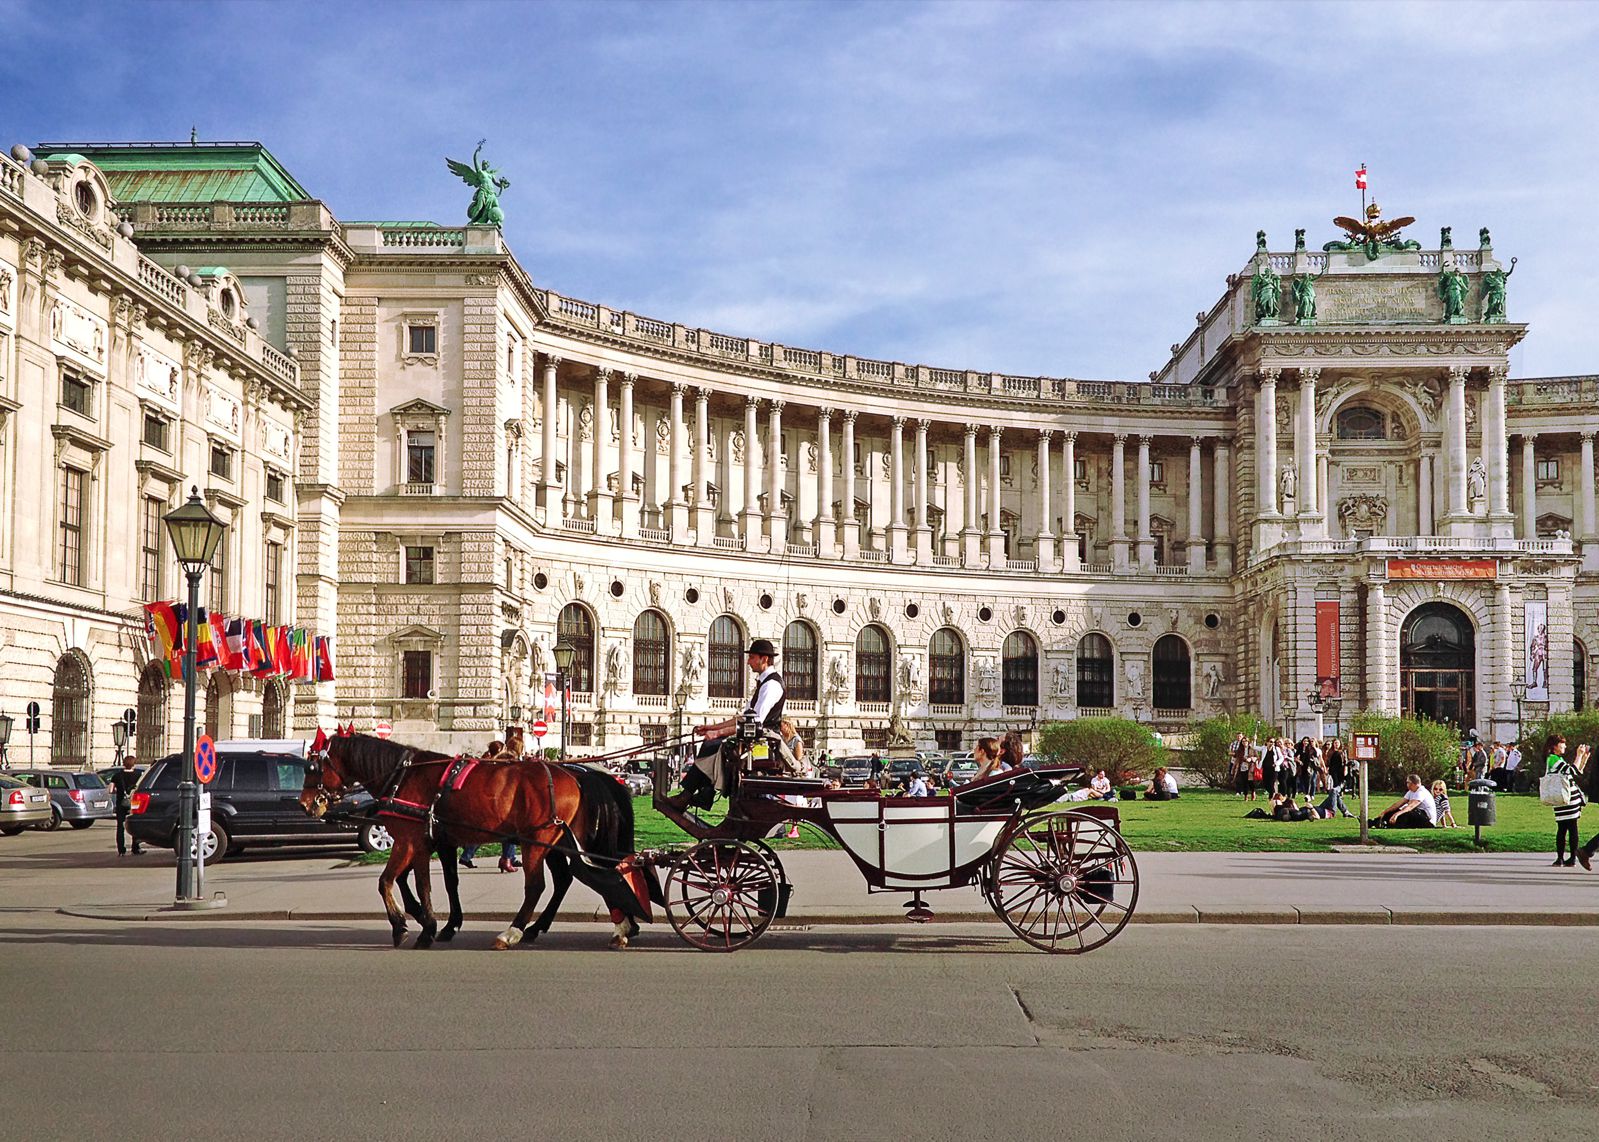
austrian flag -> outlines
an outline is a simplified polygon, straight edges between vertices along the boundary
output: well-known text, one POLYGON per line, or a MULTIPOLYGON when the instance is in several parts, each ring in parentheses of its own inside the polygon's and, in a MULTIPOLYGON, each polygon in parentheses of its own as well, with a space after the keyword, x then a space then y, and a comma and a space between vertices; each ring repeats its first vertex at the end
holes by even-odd
POLYGON ((1367 170, 1364 164, 1355 171, 1355 184, 1357 189, 1367 190, 1367 170))

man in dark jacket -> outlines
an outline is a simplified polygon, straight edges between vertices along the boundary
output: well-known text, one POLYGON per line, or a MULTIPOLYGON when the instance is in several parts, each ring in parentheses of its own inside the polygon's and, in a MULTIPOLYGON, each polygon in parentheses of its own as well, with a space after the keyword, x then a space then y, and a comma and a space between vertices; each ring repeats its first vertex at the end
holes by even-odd
MULTIPOLYGON (((139 777, 135 770, 136 758, 130 754, 123 758, 123 768, 112 773, 110 782, 115 798, 116 842, 119 856, 126 856, 126 822, 131 810, 131 798, 139 777)), ((143 850, 138 840, 134 837, 132 848, 133 855, 142 855, 143 850)))

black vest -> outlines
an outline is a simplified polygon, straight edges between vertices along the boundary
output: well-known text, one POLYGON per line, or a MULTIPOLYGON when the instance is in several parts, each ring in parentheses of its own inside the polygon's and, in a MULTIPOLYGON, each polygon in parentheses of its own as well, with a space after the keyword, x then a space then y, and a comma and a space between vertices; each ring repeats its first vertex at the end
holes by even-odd
MULTIPOLYGON (((786 703, 786 692, 780 673, 773 673, 762 682, 761 686, 775 684, 779 687, 780 694, 778 699, 766 716, 762 723, 763 728, 776 731, 781 721, 786 703)), ((760 686, 750 700, 752 708, 760 696, 760 686)))

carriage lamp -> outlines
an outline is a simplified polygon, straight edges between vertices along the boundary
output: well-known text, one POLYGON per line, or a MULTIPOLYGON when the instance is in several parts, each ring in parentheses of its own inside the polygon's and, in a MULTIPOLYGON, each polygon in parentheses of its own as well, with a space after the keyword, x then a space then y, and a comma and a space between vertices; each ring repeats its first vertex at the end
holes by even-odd
POLYGON ((557 671, 557 682, 561 695, 561 723, 560 759, 565 760, 567 753, 568 731, 568 705, 567 701, 568 683, 568 675, 576 653, 575 647, 561 639, 553 648, 552 655, 557 671))
POLYGON ((0 768, 8 766, 7 750, 13 727, 14 720, 8 713, 0 712, 0 768))
POLYGON ((1311 691, 1307 694, 1306 699, 1307 706, 1313 713, 1320 714, 1325 710, 1326 706, 1325 700, 1319 689, 1311 691))
POLYGON ((176 557, 187 577, 188 593, 182 664, 185 695, 184 737, 184 765, 180 782, 177 848, 177 877, 174 908, 191 909, 205 906, 202 896, 203 862, 196 862, 199 797, 195 766, 196 726, 196 654, 198 638, 199 592, 201 577, 213 558, 227 526, 206 508, 194 486, 187 502, 163 517, 176 557))

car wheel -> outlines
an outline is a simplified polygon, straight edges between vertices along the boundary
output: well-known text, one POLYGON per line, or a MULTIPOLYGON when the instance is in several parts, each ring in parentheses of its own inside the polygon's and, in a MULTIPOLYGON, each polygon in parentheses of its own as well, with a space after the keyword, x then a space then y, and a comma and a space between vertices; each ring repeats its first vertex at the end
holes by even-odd
MULTIPOLYGON (((230 842, 227 832, 214 818, 208 831, 199 838, 204 861, 208 865, 219 863, 228 853, 230 842)), ((174 834, 174 848, 178 839, 174 834)))
POLYGON ((93 819, 88 820, 76 820, 69 822, 70 826, 74 829, 87 829, 95 823, 93 819))
POLYGON ((9 836, 15 836, 20 834, 25 826, 21 825, 7 825, 0 829, 0 833, 9 836))
POLYGON ((52 805, 51 816, 47 821, 39 823, 38 828, 44 831, 54 831, 58 829, 62 822, 62 817, 59 809, 52 805))
POLYGON ((387 828, 380 824, 369 824, 361 825, 358 834, 358 845, 364 852, 388 852, 393 848, 394 840, 387 828))

